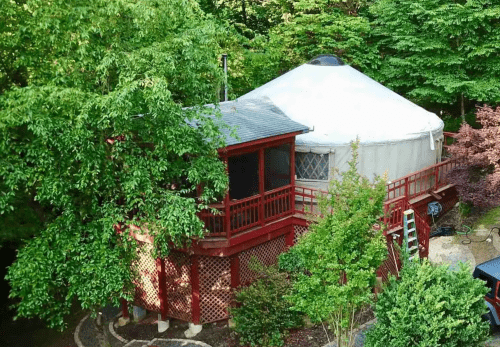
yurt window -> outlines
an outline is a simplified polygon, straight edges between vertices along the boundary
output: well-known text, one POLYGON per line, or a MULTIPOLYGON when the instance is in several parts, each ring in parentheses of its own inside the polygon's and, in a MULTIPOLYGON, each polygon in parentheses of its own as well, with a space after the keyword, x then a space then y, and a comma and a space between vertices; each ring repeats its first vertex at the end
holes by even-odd
POLYGON ((328 180, 329 164, 329 154, 320 154, 308 152, 309 153, 300 152, 296 152, 295 159, 296 157, 296 171, 297 179, 324 180, 328 180))
POLYGON ((291 183, 290 150, 290 143, 276 147, 268 148, 265 149, 265 178, 264 185, 265 191, 276 189, 287 185, 291 183))

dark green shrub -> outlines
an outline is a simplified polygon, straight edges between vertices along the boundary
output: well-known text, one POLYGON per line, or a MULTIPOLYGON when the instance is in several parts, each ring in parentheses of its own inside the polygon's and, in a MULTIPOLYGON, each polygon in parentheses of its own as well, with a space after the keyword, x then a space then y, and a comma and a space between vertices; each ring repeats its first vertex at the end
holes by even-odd
POLYGON ((484 296, 488 290, 482 281, 472 278, 470 271, 466 265, 461 263, 458 271, 452 271, 446 266, 434 266, 425 260, 422 264, 416 263, 411 263, 403 267, 400 280, 391 277, 389 285, 379 297, 376 306, 375 312, 377 319, 375 327, 368 332, 364 347, 405 347, 409 346, 432 347, 436 346, 445 347, 462 347, 479 346, 488 336, 489 324, 480 317, 487 312, 484 296))
POLYGON ((278 271, 277 266, 266 267, 262 265, 254 258, 252 258, 249 265, 250 269, 259 274, 259 279, 252 283, 250 286, 239 289, 236 293, 236 301, 239 307, 234 307, 230 309, 230 313, 235 324, 234 330, 239 334, 241 344, 249 344, 252 346, 282 346, 284 343, 283 339, 289 329, 299 326, 303 323, 302 314, 290 309, 291 305, 285 300, 285 296, 290 294, 291 286, 287 273, 278 271))

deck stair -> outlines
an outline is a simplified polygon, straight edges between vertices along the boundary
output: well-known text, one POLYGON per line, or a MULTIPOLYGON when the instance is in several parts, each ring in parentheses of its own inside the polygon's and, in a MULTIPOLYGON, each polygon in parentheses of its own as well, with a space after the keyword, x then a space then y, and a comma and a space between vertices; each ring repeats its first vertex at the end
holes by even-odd
POLYGON ((404 212, 404 238, 406 250, 409 255, 409 259, 412 260, 415 256, 419 257, 418 238, 416 228, 415 218, 415 214, 414 210, 410 209, 404 212))

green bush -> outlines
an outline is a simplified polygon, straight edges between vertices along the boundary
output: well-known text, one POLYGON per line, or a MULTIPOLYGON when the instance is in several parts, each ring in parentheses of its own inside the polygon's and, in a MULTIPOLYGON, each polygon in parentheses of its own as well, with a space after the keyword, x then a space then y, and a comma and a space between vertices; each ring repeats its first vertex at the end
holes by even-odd
POLYGON ((369 331, 365 343, 365 347, 405 347, 409 346, 430 347, 438 346, 447 347, 463 347, 478 346, 488 336, 489 324, 480 317, 487 312, 484 296, 488 290, 485 286, 483 281, 472 278, 470 271, 466 265, 460 264, 459 270, 453 272, 446 266, 433 266, 425 259, 422 264, 416 263, 411 263, 404 267, 401 273, 401 280, 391 279, 388 286, 378 298, 375 311, 377 322, 374 328, 369 331))
POLYGON ((311 224, 309 230, 288 253, 281 254, 279 262, 280 267, 290 272, 293 277, 293 290, 288 299, 293 304, 295 309, 305 313, 314 322, 328 322, 338 347, 353 346, 353 331, 358 323, 356 312, 373 302, 373 288, 376 283, 376 272, 387 255, 387 247, 381 231, 373 228, 383 214, 383 206, 386 194, 386 185, 383 178, 375 178, 374 183, 359 174, 357 170, 359 140, 351 144, 352 158, 349 162, 349 169, 330 181, 328 196, 319 199, 321 217, 311 224))
POLYGON ((259 279, 247 287, 241 288, 236 294, 237 307, 230 308, 230 313, 235 324, 234 329, 239 336, 241 344, 249 344, 252 346, 282 346, 284 343, 284 337, 289 329, 299 326, 303 323, 302 314, 296 311, 290 309, 291 305, 285 300, 285 296, 289 294, 291 290, 291 285, 287 273, 278 271, 277 266, 266 267, 262 265, 254 258, 252 258, 249 265, 250 269, 259 274, 259 279))

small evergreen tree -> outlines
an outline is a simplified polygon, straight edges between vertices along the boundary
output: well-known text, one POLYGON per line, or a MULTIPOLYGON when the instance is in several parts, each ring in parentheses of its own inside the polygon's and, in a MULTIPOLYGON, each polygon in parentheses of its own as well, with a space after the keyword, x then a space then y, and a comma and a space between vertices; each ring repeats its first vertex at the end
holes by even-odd
POLYGON ((359 141, 352 144, 353 157, 349 164, 349 170, 341 175, 343 180, 332 180, 329 187, 329 195, 320 200, 321 216, 316 223, 311 225, 310 230, 289 252, 280 257, 280 266, 294 273, 293 293, 288 297, 296 309, 305 313, 314 321, 320 322, 328 321, 335 334, 337 346, 352 346, 356 311, 372 301, 372 289, 375 284, 377 270, 388 253, 380 230, 375 230, 374 225, 382 214, 385 195, 385 181, 377 177, 374 184, 359 174, 356 169, 359 141))

